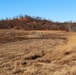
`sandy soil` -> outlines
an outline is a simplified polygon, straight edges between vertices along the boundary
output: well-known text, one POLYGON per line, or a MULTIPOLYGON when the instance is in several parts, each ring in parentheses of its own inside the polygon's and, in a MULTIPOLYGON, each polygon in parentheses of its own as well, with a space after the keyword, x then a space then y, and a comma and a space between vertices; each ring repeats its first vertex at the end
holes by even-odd
POLYGON ((0 75, 76 75, 76 33, 72 32, 56 31, 31 31, 15 30, 0 30, 0 75))

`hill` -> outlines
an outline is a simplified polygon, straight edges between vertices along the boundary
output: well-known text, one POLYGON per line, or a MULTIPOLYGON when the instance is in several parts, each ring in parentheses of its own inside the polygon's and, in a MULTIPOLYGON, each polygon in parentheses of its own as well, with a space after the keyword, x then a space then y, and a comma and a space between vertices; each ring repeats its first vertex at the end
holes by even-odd
POLYGON ((58 22, 54 22, 50 20, 44 19, 43 19, 40 17, 33 17, 26 15, 25 16, 19 15, 21 16, 13 17, 13 19, 8 19, 7 17, 4 21, 4 19, 0 20, 0 29, 12 29, 25 30, 61 30, 72 31, 76 31, 76 23, 72 22, 62 22, 64 23, 58 22))

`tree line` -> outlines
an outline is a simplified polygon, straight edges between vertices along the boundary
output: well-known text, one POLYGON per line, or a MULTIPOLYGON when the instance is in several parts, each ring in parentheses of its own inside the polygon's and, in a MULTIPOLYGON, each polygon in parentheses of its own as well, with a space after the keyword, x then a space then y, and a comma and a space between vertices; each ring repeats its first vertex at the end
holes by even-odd
POLYGON ((64 23, 60 22, 54 22, 51 20, 44 19, 40 17, 33 17, 26 15, 22 16, 24 15, 21 15, 14 17, 11 19, 7 18, 5 19, 1 19, 0 22, 0 29, 15 29, 22 30, 20 29, 25 30, 59 30, 72 31, 76 31, 76 23, 74 22, 62 22, 64 23))

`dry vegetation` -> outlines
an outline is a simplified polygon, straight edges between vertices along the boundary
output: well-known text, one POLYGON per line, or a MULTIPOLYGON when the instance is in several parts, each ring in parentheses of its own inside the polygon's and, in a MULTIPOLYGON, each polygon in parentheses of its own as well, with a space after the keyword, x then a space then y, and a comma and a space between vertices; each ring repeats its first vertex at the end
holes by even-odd
POLYGON ((76 31, 76 23, 74 22, 62 22, 64 23, 60 22, 54 22, 51 20, 44 19, 40 17, 33 17, 26 15, 22 16, 24 15, 22 15, 14 17, 11 19, 8 18, 0 20, 0 29, 12 29, 25 30, 59 30, 72 31, 76 31))
POLYGON ((37 31, 39 30, 35 31, 31 31, 17 30, 0 30, 0 75, 76 75, 76 33, 72 32, 58 31, 37 31))

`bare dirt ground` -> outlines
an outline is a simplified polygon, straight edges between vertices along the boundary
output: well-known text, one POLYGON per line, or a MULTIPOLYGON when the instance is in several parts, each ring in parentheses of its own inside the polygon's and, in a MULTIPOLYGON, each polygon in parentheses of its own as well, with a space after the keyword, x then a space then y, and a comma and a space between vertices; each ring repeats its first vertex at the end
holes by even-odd
POLYGON ((56 31, 31 31, 15 30, 0 30, 0 75, 76 75, 76 33, 72 32, 56 31))

